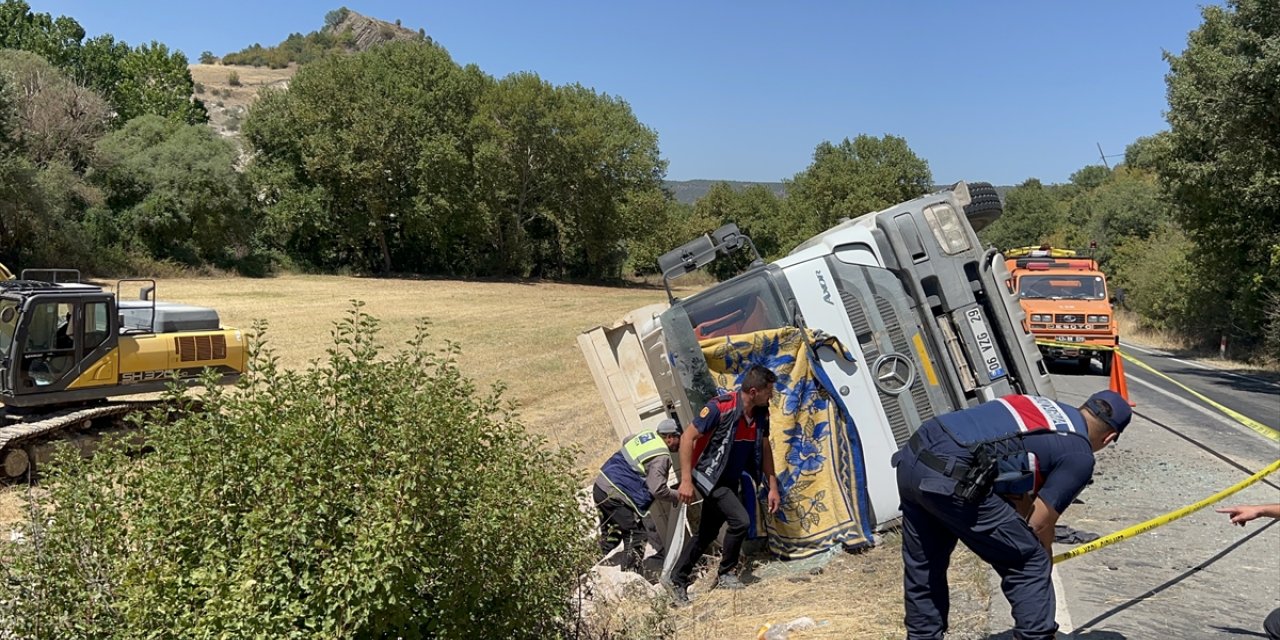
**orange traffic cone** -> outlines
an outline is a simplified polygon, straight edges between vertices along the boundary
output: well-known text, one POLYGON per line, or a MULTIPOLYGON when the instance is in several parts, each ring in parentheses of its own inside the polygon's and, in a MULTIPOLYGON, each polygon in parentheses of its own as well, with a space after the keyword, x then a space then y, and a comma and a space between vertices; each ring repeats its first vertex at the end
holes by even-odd
POLYGON ((1130 400, 1127 388, 1127 381, 1123 369, 1123 358, 1119 349, 1112 351, 1112 362, 1110 380, 1110 389, 1120 395, 1132 406, 1136 406, 1136 404, 1130 400))

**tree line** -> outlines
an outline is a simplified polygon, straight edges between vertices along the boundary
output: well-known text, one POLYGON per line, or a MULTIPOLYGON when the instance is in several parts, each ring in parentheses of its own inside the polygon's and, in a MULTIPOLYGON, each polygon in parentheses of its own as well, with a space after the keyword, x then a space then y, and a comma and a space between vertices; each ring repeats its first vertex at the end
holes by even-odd
MULTIPOLYGON (((900 137, 861 135, 816 145, 810 165, 787 180, 784 198, 761 187, 737 191, 720 184, 692 206, 678 203, 661 187, 666 168, 655 132, 639 121, 625 100, 576 84, 555 86, 531 72, 496 79, 473 65, 460 65, 431 40, 391 42, 364 52, 321 55, 300 68, 288 90, 266 90, 242 124, 244 150, 201 126, 203 107, 193 96, 185 58, 157 43, 133 48, 106 35, 88 39, 73 19, 34 13, 20 0, 0 3, 0 45, 16 50, 0 56, 0 260, 17 267, 68 263, 103 274, 210 265, 259 276, 275 269, 608 280, 654 272, 657 255, 725 222, 737 222, 769 259, 838 221, 923 194, 933 182, 928 164, 900 137)), ((1277 19, 1261 0, 1241 0, 1204 10, 1204 25, 1191 33, 1184 53, 1168 56, 1169 130, 1134 141, 1120 167, 1085 166, 1060 186, 1029 179, 1007 193, 1006 216, 981 234, 999 248, 1044 243, 1080 248, 1097 241, 1099 258, 1145 324, 1209 344, 1226 335, 1232 343, 1280 357, 1280 201, 1280 126, 1269 110, 1280 93, 1279 54, 1262 44, 1275 38, 1277 19)), ((742 264, 716 265, 721 277, 742 264)))

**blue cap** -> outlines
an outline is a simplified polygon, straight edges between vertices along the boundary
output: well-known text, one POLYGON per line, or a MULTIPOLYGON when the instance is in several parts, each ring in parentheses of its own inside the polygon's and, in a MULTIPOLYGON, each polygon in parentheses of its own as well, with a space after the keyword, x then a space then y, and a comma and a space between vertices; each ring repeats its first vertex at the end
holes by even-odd
POLYGON ((1093 394, 1085 403, 1084 407, 1088 409, 1096 416, 1118 433, 1122 433, 1132 418, 1132 410, 1128 402, 1117 392, 1110 390, 1104 390, 1093 394))

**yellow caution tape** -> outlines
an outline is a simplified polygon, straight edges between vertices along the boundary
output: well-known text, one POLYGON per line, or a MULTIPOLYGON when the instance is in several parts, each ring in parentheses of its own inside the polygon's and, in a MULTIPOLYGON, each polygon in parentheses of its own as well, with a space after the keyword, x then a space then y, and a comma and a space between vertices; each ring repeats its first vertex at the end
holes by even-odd
POLYGON ((1214 401, 1163 373, 1127 354, 1121 352, 1122 357, 1151 373, 1164 379, 1176 385, 1202 401, 1206 403, 1250 429, 1271 440, 1280 442, 1280 431, 1263 424, 1214 401))
POLYGON ((1077 343, 1073 342, 1063 342, 1046 339, 1035 339, 1036 345, 1081 349, 1087 349, 1095 351, 1114 351, 1118 350, 1117 346, 1082 342, 1077 343))
POLYGON ((1106 536, 1053 557, 1053 563, 1058 563, 1102 548, 1140 534, 1183 517, 1230 496, 1255 483, 1280 468, 1280 460, 1276 460, 1272 464, 1237 484, 1196 503, 1170 513, 1106 536))
POLYGON ((1118 353, 1126 360, 1165 380, 1169 381, 1195 397, 1235 420, 1248 428, 1273 441, 1280 442, 1280 431, 1270 427, 1212 400, 1207 397, 1132 356, 1120 351, 1117 347, 1098 345, 1088 345, 1084 343, 1065 343, 1048 340, 1035 340, 1038 345, 1079 348, 1087 348, 1100 351, 1114 351, 1118 353))

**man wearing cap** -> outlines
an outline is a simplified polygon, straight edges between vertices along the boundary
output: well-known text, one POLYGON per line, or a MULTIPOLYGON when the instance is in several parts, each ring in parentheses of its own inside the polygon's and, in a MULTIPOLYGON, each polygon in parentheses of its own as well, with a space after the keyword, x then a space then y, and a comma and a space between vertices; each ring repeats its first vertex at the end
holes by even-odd
POLYGON ((670 452, 679 451, 681 430, 679 423, 669 417, 660 422, 656 429, 642 431, 623 440, 621 449, 605 462, 594 482, 593 498, 599 513, 599 547, 603 558, 621 542, 624 544, 622 570, 640 572, 647 530, 643 521, 655 499, 675 503, 678 497, 667 484, 671 461, 670 452))
POLYGON ((894 459, 903 515, 903 538, 905 622, 909 639, 941 639, 948 627, 949 594, 946 569, 958 540, 998 571, 1003 592, 1011 605, 1017 639, 1054 638, 1057 629, 1051 574, 1054 527, 1061 514, 1092 478, 1095 453, 1116 440, 1130 420, 1133 411, 1120 395, 1110 390, 1095 393, 1078 409, 1039 396, 1011 395, 925 421, 894 459))

